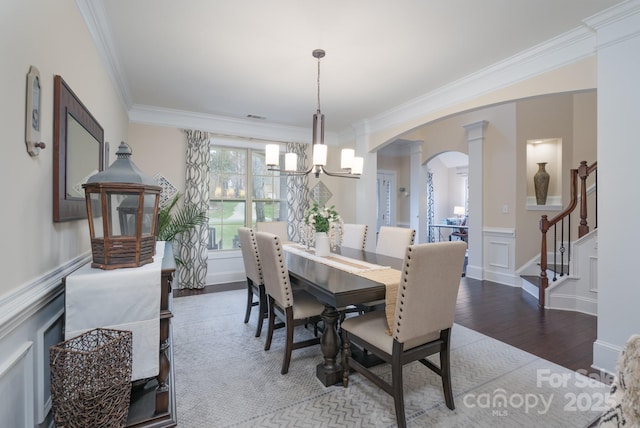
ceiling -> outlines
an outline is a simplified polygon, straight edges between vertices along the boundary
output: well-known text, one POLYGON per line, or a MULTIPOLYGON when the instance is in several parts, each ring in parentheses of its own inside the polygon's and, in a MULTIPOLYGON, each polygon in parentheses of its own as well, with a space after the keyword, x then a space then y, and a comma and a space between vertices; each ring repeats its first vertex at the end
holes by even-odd
POLYGON ((621 1, 619 0, 325 0, 319 3, 294 0, 134 0, 78 0, 79 5, 92 11, 96 18, 87 24, 94 36, 102 39, 111 70, 128 108, 144 107, 175 110, 297 127, 310 128, 317 104, 317 63, 311 52, 317 48, 325 49, 326 55, 321 61, 320 88, 321 108, 326 117, 326 131, 340 132, 366 119, 384 112, 582 25, 582 20, 621 1))

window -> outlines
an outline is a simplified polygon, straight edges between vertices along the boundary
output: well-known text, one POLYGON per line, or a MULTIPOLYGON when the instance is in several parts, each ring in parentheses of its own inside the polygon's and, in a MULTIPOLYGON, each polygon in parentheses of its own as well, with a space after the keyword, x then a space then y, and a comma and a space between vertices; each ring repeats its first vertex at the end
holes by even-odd
POLYGON ((237 228, 245 226, 255 227, 257 221, 272 221, 287 220, 286 180, 277 173, 266 170, 263 148, 243 148, 212 145, 210 150, 211 156, 211 167, 209 193, 209 239, 208 246, 210 250, 226 250, 238 248, 237 228))

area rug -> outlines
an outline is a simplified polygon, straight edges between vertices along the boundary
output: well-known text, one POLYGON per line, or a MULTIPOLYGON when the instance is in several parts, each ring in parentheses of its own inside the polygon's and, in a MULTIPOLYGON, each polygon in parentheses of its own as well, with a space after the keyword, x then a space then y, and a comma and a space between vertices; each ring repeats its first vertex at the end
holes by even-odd
MULTIPOLYGON (((396 427, 393 398, 358 374, 351 375, 349 387, 336 386, 324 387, 315 377, 316 365, 322 361, 319 345, 294 351, 288 375, 280 375, 284 344, 284 329, 277 330, 270 351, 263 351, 266 327, 261 338, 254 337, 257 319, 256 307, 249 323, 243 324, 247 291, 235 290, 174 299, 172 325, 178 428, 238 427, 396 427)), ((440 378, 417 362, 404 367, 405 406, 408 427, 586 427, 602 413, 609 388, 596 379, 591 379, 511 346, 456 324, 452 332, 451 363, 455 410, 450 410, 445 406, 440 378)), ((390 379, 390 368, 387 364, 375 367, 379 373, 390 379)), ((311 336, 312 332, 302 328, 296 331, 296 337, 311 336)))

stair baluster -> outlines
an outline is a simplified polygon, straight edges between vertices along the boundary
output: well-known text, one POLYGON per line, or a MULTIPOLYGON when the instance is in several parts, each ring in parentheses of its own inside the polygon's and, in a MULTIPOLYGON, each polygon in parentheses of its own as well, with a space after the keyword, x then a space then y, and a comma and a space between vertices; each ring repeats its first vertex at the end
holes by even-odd
POLYGON ((545 305, 545 292, 549 284, 549 279, 547 273, 548 264, 547 243, 547 233, 553 225, 553 281, 557 280, 558 267, 560 271, 560 277, 564 276, 566 264, 566 275, 569 275, 569 267, 571 259, 571 214, 577 206, 578 194, 577 182, 580 177, 580 222, 578 228, 578 238, 586 235, 589 231, 589 226, 587 220, 587 190, 586 181, 590 174, 595 172, 595 201, 596 205, 595 218, 595 228, 597 228, 597 161, 588 167, 586 161, 581 161, 579 167, 570 171, 571 187, 570 203, 561 213, 549 220, 547 215, 542 215, 539 225, 542 234, 540 260, 540 280, 538 304, 543 309, 545 305), (557 223, 560 223, 560 247, 558 250, 557 223), (566 234, 564 225, 565 217, 568 225, 566 234), (556 260, 560 252, 560 263, 556 260))

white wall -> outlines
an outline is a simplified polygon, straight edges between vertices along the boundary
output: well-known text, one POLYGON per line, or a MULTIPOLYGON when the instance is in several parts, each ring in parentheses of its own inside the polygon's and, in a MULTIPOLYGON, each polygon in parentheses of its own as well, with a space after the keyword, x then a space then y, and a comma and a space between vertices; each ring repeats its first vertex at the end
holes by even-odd
POLYGON ((5 190, 2 215, 4 251, 0 261, 3 279, 0 285, 0 296, 40 275, 89 250, 88 227, 86 221, 52 223, 53 132, 53 75, 60 75, 104 128, 106 140, 116 144, 126 137, 128 119, 93 44, 74 0, 45 1, 31 0, 3 0, 0 4, 0 69, 0 132, 2 148, 0 171, 5 190), (30 157, 25 148, 25 98, 26 74, 32 64, 40 70, 42 93, 42 140, 48 146, 36 157, 30 157))
POLYGON ((128 119, 82 19, 74 0, 2 0, 0 4, 0 110, 0 171, 4 192, 0 221, 3 225, 2 248, 0 267, 3 277, 0 283, 0 389, 3 399, 0 403, 0 425, 10 427, 50 426, 48 375, 48 348, 61 339, 64 303, 62 278, 88 260, 89 246, 87 221, 52 223, 53 134, 53 75, 61 75, 71 88, 104 128, 106 141, 116 143, 126 139, 128 119), (26 75, 31 64, 39 69, 41 81, 41 139, 47 145, 36 158, 27 153, 25 143, 25 111, 26 75))

